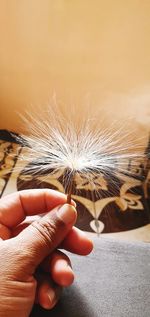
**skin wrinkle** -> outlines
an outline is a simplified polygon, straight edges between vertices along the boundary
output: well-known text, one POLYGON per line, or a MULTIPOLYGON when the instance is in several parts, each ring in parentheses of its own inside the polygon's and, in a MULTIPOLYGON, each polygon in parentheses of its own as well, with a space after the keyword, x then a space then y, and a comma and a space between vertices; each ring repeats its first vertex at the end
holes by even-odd
MULTIPOLYGON (((32 246, 26 246, 26 241, 25 244, 21 237, 20 242, 21 244, 18 249, 17 261, 19 261, 20 271, 24 270, 25 265, 30 261, 30 273, 34 275, 35 269, 35 258, 39 258, 37 251, 45 245, 45 246, 47 250, 47 255, 48 255, 54 250, 56 246, 57 240, 52 238, 56 233, 56 237, 58 236, 57 231, 59 232, 63 226, 62 233, 65 229, 65 225, 60 219, 56 220, 58 221, 57 228, 55 222, 57 221, 53 221, 46 223, 46 218, 42 223, 38 220, 34 222, 31 224, 31 228, 33 228, 33 237, 34 235, 33 242, 34 247, 36 242, 36 248, 32 248, 32 246), (21 251, 22 249, 21 254, 20 253, 20 249, 21 251), (39 237, 39 233, 40 235, 40 240, 39 237), (37 237, 37 242, 36 239, 36 235, 37 237)), ((28 276, 29 272, 27 272, 28 276)))
POLYGON ((65 228, 65 224, 64 223, 61 219, 57 217, 57 220, 53 217, 52 216, 50 221, 48 218, 44 219, 43 218, 41 222, 41 219, 37 220, 31 224, 31 226, 37 229, 42 237, 43 237, 48 247, 48 249, 52 249, 51 248, 54 242, 53 239, 53 237, 56 235, 54 234, 55 232, 57 236, 57 231, 63 230, 61 231, 63 232, 65 228))
POLYGON ((9 290, 13 295, 13 299, 17 298, 19 293, 22 292, 23 296, 23 298, 26 298, 28 295, 29 297, 32 296, 32 298, 36 290, 37 283, 35 279, 33 277, 32 281, 28 282, 25 282, 17 280, 13 280, 7 281, 7 283, 2 289, 1 291, 0 302, 3 296, 8 298, 7 291, 8 293, 8 288, 9 286, 9 290))
MULTIPOLYGON (((27 251, 23 248, 23 244, 21 240, 20 240, 16 243, 16 247, 14 247, 14 242, 16 238, 12 238, 10 241, 10 248, 7 248, 7 244, 5 247, 5 240, 3 243, 3 247, 2 252, 3 256, 6 260, 5 261, 5 267, 1 268, 1 280, 3 276, 3 271, 4 269, 4 274, 6 280, 7 278, 7 281, 11 281, 17 277, 17 281, 20 282, 22 282, 22 276, 25 275, 24 272, 25 274, 24 269, 26 262, 28 262, 28 255, 27 251), (19 271, 19 275, 18 272, 18 266, 20 267, 19 271), (14 270, 10 270, 10 267, 14 268, 12 269, 14 270), (8 261, 7 259, 8 257, 8 261), (6 273, 7 271, 7 275, 6 273)), ((25 276, 25 280, 26 280, 26 276, 25 276)))
POLYGON ((41 234, 40 235, 41 237, 44 242, 47 246, 48 250, 52 247, 52 235, 54 234, 55 230, 55 225, 50 222, 50 228, 49 230, 49 225, 47 225, 47 224, 43 222, 44 223, 40 223, 40 221, 36 220, 38 221, 33 222, 31 225, 33 228, 37 230, 37 235, 41 234))

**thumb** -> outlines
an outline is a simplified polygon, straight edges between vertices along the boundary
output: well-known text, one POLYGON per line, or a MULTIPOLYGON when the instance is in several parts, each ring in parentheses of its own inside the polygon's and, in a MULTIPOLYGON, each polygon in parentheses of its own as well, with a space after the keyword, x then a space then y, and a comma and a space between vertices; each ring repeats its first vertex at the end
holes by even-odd
POLYGON ((20 254, 25 262, 26 269, 33 273, 38 265, 63 241, 65 237, 71 229, 74 224, 76 220, 77 215, 76 210, 74 206, 67 204, 57 207, 48 213, 43 217, 39 220, 35 221, 20 233, 16 238, 21 246, 20 254))

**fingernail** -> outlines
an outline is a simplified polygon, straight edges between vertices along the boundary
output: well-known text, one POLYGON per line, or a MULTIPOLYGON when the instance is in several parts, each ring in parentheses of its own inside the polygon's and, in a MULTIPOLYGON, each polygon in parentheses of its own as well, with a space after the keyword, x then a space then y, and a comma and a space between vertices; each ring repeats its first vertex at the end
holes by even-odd
POLYGON ((51 306, 54 302, 55 304, 56 299, 56 295, 54 291, 52 290, 54 289, 49 289, 47 294, 50 301, 51 306))
POLYGON ((75 207, 71 205, 67 204, 64 204, 59 210, 58 208, 57 214, 60 219, 66 224, 68 224, 74 222, 76 218, 77 213, 75 207))
POLYGON ((71 200, 72 205, 76 208, 77 205, 75 201, 73 200, 71 200))

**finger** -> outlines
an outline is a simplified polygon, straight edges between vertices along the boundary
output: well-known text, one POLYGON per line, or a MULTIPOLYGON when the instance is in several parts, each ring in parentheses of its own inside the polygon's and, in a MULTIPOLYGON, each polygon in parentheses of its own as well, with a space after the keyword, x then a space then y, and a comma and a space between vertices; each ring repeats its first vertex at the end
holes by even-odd
MULTIPOLYGON (((59 247, 61 250, 61 248, 73 253, 81 255, 88 255, 93 249, 93 244, 92 240, 88 238, 87 234, 75 227, 73 227, 70 231, 69 233, 59 247)), ((15 236, 17 235, 24 229, 33 222, 30 220, 29 222, 27 221, 24 222, 19 225, 13 229, 13 236, 15 236)), ((39 219, 37 215, 35 219, 39 219)))
POLYGON ((87 237, 86 233, 75 227, 72 228, 72 229, 61 243, 60 248, 62 248, 73 253, 81 255, 88 255, 93 249, 93 244, 92 240, 87 237))
POLYGON ((69 257, 62 252, 58 250, 56 250, 47 258, 46 258, 42 264, 42 269, 50 274, 54 282, 63 287, 64 287, 68 286, 72 284, 74 280, 74 273, 72 269, 71 264, 69 257))
POLYGON ((41 274, 36 276, 37 282, 37 287, 36 298, 36 302, 41 305, 44 309, 52 309, 56 304, 60 297, 62 290, 62 288, 53 282, 52 281, 49 276, 48 274, 41 274))
POLYGON ((57 207, 40 219, 34 222, 20 233, 19 235, 11 240, 14 246, 16 247, 21 245, 21 249, 19 255, 19 256, 23 258, 21 262, 22 268, 23 269, 30 274, 33 274, 36 268, 44 259, 46 257, 63 241, 65 237, 71 229, 74 224, 76 220, 77 214, 75 208, 70 205, 67 204, 57 207))
POLYGON ((11 238, 12 234, 11 230, 4 225, 2 224, 0 224, 0 237, 2 240, 6 240, 11 238))
POLYGON ((50 269, 51 275, 54 281, 58 284, 64 287, 72 284, 74 280, 74 274, 72 269, 70 260, 66 255, 61 252, 57 251, 58 252, 53 253, 50 264, 50 269))
MULTIPOLYGON (((25 190, 11 194, 2 198, 1 197, 0 206, 0 223, 10 228, 17 226, 20 223, 26 218, 26 216, 34 215, 38 214, 45 213, 56 207, 57 205, 64 204, 66 201, 66 196, 60 192, 49 189, 33 189, 29 190, 25 190)), ((74 204, 73 201, 72 204, 74 204)))
POLYGON ((12 236, 14 237, 18 235, 20 233, 32 223, 33 221, 38 220, 42 217, 41 216, 37 216, 37 215, 35 216, 27 217, 25 221, 21 222, 20 224, 13 228, 12 229, 12 236))

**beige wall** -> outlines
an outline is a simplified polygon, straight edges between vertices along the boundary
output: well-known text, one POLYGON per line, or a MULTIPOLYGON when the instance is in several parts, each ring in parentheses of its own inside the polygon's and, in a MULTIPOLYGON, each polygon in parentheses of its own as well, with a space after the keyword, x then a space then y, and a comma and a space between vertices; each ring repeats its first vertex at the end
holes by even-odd
POLYGON ((150 1, 146 0, 81 0, 0 0, 0 128, 6 128, 20 131, 21 127, 17 112, 22 112, 28 105, 46 105, 49 99, 55 91, 58 99, 67 104, 74 103, 86 105, 86 99, 96 108, 102 105, 106 108, 115 109, 117 114, 122 117, 128 112, 141 122, 145 122, 148 126, 150 120, 150 95, 149 91, 150 83, 150 1))

